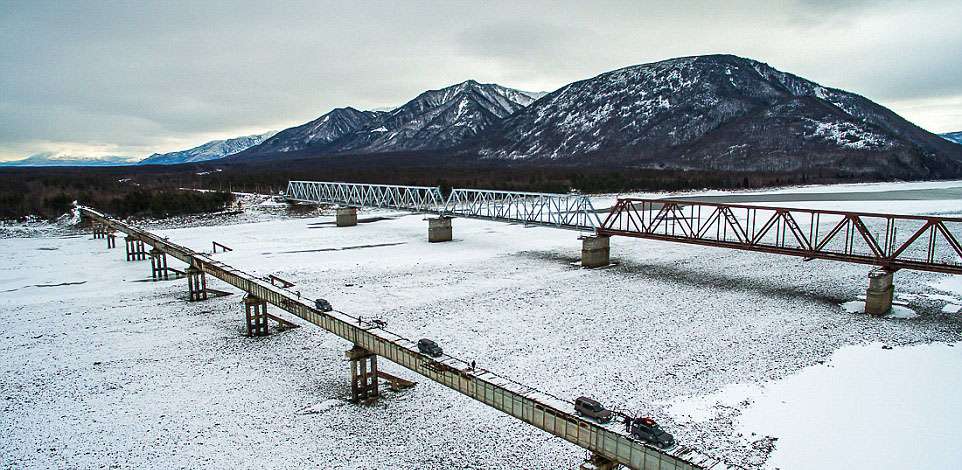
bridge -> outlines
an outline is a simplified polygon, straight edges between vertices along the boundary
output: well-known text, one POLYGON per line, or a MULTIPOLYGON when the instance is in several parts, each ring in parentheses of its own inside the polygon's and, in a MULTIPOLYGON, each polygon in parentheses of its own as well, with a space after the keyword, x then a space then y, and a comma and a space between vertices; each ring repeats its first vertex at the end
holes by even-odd
POLYGON ((351 343, 353 347, 345 353, 350 360, 353 398, 358 401, 375 398, 378 393, 378 381, 377 358, 384 358, 473 399, 589 451, 593 468, 612 469, 620 465, 635 469, 670 470, 709 469, 718 470, 730 467, 726 464, 694 449, 681 445, 665 450, 645 444, 625 433, 619 419, 604 425, 575 414, 573 403, 485 370, 475 370, 464 360, 450 355, 434 358, 420 353, 415 342, 373 321, 367 321, 340 311, 322 311, 312 302, 289 290, 289 281, 278 286, 275 279, 262 279, 206 255, 177 244, 147 231, 111 218, 91 208, 77 207, 82 217, 93 222, 95 238, 106 238, 108 248, 115 247, 116 232, 124 233, 128 261, 150 259, 152 276, 166 275, 168 254, 187 265, 186 274, 190 300, 205 301, 208 295, 206 276, 210 275, 246 293, 244 301, 248 335, 268 334, 268 318, 285 327, 298 326, 289 321, 267 313, 268 303, 351 343))
POLYGON ((602 220, 586 195, 517 192, 455 188, 444 200, 439 188, 290 181, 287 193, 288 200, 349 206, 338 210, 338 226, 355 225, 357 207, 381 207, 437 214, 438 218, 429 220, 429 242, 443 242, 452 240, 451 217, 463 217, 595 232, 582 237, 582 266, 589 268, 610 266, 610 236, 621 236, 802 257, 808 260, 821 259, 877 266, 869 275, 869 286, 866 292, 866 312, 879 315, 890 311, 893 295, 893 275, 900 268, 962 275, 962 218, 904 215, 701 202, 694 200, 619 198, 602 220))
POLYGON ((290 181, 285 196, 287 200, 296 202, 333 204, 343 206, 338 213, 344 224, 351 225, 352 216, 356 223, 356 209, 360 207, 388 208, 419 213, 436 214, 442 218, 461 217, 587 231, 592 231, 601 223, 589 197, 583 195, 468 189, 454 188, 445 199, 439 187, 405 186, 326 182, 290 181))
POLYGON ((887 214, 684 201, 629 198, 618 199, 597 231, 598 235, 634 237, 795 256, 811 259, 822 259, 872 265, 891 271, 906 269, 955 274, 962 274, 962 248, 955 234, 962 234, 962 218, 887 214))

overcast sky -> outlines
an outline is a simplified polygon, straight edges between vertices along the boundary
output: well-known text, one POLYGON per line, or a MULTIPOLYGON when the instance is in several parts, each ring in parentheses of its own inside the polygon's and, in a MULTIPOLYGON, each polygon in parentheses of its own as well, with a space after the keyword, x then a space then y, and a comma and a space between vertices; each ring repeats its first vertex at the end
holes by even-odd
POLYGON ((962 130, 962 1, 688 1, 470 2, 235 1, 147 2, 0 0, 0 160, 17 159, 42 150, 78 154, 145 156, 153 152, 180 150, 211 140, 284 128, 314 119, 334 107, 353 106, 361 109, 402 104, 422 91, 472 79, 528 90, 545 91, 619 67, 687 55, 727 53, 753 58, 820 83, 860 93, 934 132, 962 130))

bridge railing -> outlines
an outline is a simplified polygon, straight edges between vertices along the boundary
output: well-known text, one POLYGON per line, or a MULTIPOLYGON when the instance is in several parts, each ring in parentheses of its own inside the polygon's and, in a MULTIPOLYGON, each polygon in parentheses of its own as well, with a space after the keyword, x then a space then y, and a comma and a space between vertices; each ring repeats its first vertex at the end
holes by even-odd
POLYGON ((617 202, 597 231, 599 235, 618 235, 798 256, 813 259, 826 259, 874 265, 892 270, 907 269, 962 274, 962 218, 837 211, 764 206, 630 198, 621 198, 617 202))
POLYGON ((639 441, 623 431, 623 426, 617 422, 604 425, 578 415, 571 403, 485 370, 475 371, 465 360, 447 355, 437 359, 420 353, 415 342, 403 336, 365 322, 359 318, 337 310, 326 312, 317 309, 312 301, 270 282, 152 233, 111 218, 91 208, 77 207, 81 215, 116 230, 139 238, 149 245, 229 284, 268 302, 373 353, 511 416, 628 468, 649 470, 692 470, 701 469, 718 470, 731 468, 727 464, 690 447, 678 445, 666 450, 639 441))
POLYGON ((420 212, 437 212, 445 203, 439 187, 408 186, 333 182, 290 181, 287 189, 286 196, 289 200, 314 203, 327 203, 358 207, 372 207, 387 208, 420 212))
POLYGON ((466 189, 453 189, 447 200, 442 213, 447 216, 474 218, 548 226, 580 230, 593 230, 600 225, 600 220, 588 196, 573 194, 562 194, 466 189))

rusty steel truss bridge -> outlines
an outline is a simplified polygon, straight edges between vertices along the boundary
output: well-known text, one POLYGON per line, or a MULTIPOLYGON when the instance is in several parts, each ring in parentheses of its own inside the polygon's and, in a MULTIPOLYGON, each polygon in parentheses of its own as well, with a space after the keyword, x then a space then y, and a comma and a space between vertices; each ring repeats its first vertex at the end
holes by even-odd
POLYGON ((657 199, 619 198, 610 209, 597 211, 587 195, 518 192, 454 188, 446 198, 439 187, 400 186, 326 182, 290 181, 285 197, 290 201, 333 204, 355 207, 375 207, 436 214, 446 217, 463 217, 589 231, 603 237, 622 236, 666 241, 871 265, 890 271, 905 269, 962 275, 962 218, 874 213, 657 199))
POLYGON ((872 265, 891 271, 906 269, 956 274, 962 274, 962 246, 958 241, 962 233, 962 218, 933 216, 904 215, 748 205, 630 198, 622 198, 617 201, 596 231, 599 235, 634 237, 795 256, 810 259, 822 259, 872 265))

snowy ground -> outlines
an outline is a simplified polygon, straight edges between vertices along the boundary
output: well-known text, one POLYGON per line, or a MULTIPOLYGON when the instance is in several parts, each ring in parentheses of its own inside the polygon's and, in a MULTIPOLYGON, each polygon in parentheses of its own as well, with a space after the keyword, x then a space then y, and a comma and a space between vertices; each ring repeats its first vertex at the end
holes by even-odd
MULTIPOLYGON (((868 267, 631 239, 612 238, 613 268, 594 270, 577 269, 580 246, 575 232, 456 218, 452 243, 428 244, 422 216, 369 211, 360 216, 383 218, 350 228, 334 228, 331 216, 291 219, 264 208, 218 219, 218 225, 171 229, 174 223, 144 223, 179 243, 206 250, 214 240, 235 249, 215 256, 244 270, 291 279, 304 296, 328 298, 340 311, 385 319, 390 329, 411 337, 432 337, 450 352, 558 396, 590 395, 617 409, 656 416, 678 439, 729 461, 754 468, 962 468, 962 401, 957 392, 962 350, 962 320, 962 282, 950 276, 902 271, 896 275, 896 294, 907 314, 879 320, 849 311, 865 290, 868 267)), ((578 449, 395 366, 385 368, 420 384, 368 408, 349 405, 345 342, 312 325, 259 339, 244 338, 239 294, 211 278, 211 287, 236 293, 201 303, 186 303, 186 281, 150 282, 147 262, 124 262, 121 249, 108 251, 101 240, 38 229, 38 237, 0 239, 0 319, 5 324, 0 359, 0 463, 5 467, 250 467, 256 462, 283 468, 575 468, 584 454, 578 449)), ((809 207, 894 207, 905 213, 962 213, 962 199, 805 203, 809 207)), ((872 186, 879 191, 959 187, 959 182, 872 186)), ((848 186, 822 188, 825 193, 845 193, 848 186)))

